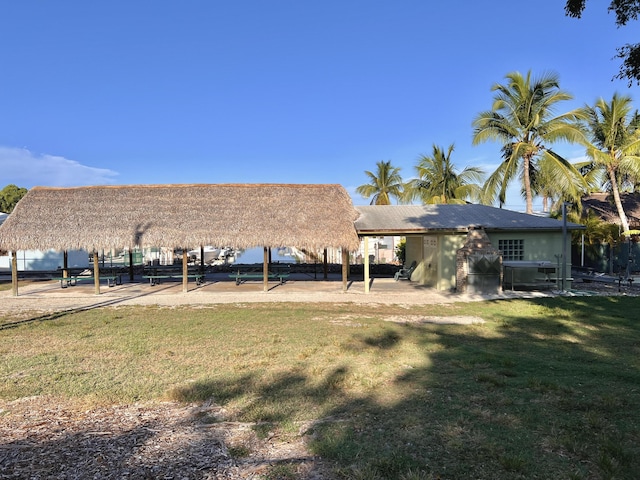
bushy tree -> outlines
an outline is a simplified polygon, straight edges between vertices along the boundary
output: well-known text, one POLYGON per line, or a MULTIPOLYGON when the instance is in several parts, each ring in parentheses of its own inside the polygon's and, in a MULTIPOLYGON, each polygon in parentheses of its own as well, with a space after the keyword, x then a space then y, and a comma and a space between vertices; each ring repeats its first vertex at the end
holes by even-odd
POLYGON ((0 212, 11 213, 20 199, 27 193, 27 189, 19 187, 13 184, 9 184, 3 188, 0 192, 0 212))
POLYGON ((400 241, 396 246, 396 251, 395 249, 396 256, 401 264, 404 264, 406 260, 406 238, 404 238, 400 240, 400 241))

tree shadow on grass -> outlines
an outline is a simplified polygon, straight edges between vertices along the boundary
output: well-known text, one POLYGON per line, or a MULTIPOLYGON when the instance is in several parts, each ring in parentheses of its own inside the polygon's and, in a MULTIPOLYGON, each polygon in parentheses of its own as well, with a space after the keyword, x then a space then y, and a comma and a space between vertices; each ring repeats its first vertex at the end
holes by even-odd
POLYGON ((236 415, 246 421, 283 423, 310 416, 317 420, 307 430, 312 451, 334 462, 340 478, 429 479, 608 478, 635 479, 640 468, 640 372, 637 358, 640 351, 640 325, 628 317, 637 301, 633 299, 528 299, 532 314, 511 314, 508 300, 484 326, 439 325, 386 325, 380 334, 351 338, 345 345, 390 352, 407 342, 420 346, 422 366, 399 371, 391 387, 402 392, 398 401, 381 403, 376 392, 355 396, 342 384, 352 371, 348 364, 340 365, 320 379, 310 374, 282 373, 276 378, 267 379, 251 375, 203 383, 193 388, 201 397, 186 397, 191 400, 203 400, 211 396, 221 404, 250 394, 236 415))
MULTIPOLYGON (((383 387, 398 393, 383 402, 378 390, 355 394, 349 383, 355 366, 338 357, 331 370, 303 370, 294 368, 266 375, 258 372, 245 373, 222 379, 206 379, 174 390, 173 397, 188 403, 214 401, 222 406, 234 404, 234 420, 254 423, 262 434, 299 424, 313 452, 334 463, 337 479, 527 479, 531 478, 636 479, 640 466, 640 326, 633 315, 638 299, 619 298, 565 298, 496 302, 484 325, 395 324, 381 321, 374 335, 357 330, 342 342, 343 351, 355 355, 358 351, 379 352, 380 361, 393 362, 394 354, 410 344, 420 356, 413 365, 397 368, 396 377, 383 387), (526 302, 528 309, 509 307, 526 302)), ((45 439, 31 438, 3 445, 0 451, 1 472, 8 475, 51 450, 81 448, 86 438, 92 438, 99 451, 108 452, 112 442, 121 447, 106 460, 117 466, 99 478, 122 478, 131 471, 130 478, 153 478, 160 470, 166 476, 176 464, 185 468, 181 478, 201 478, 229 460, 211 452, 211 464, 197 471, 182 464, 184 456, 195 455, 214 447, 218 439, 202 434, 179 451, 172 450, 146 461, 139 454, 142 443, 151 443, 159 426, 151 424, 102 437, 100 432, 69 432, 45 439)), ((80 455, 84 460, 49 465, 39 478, 64 477, 74 471, 88 479, 90 469, 99 468, 99 456, 87 450, 80 455)), ((317 470, 297 478, 317 478, 317 470)))

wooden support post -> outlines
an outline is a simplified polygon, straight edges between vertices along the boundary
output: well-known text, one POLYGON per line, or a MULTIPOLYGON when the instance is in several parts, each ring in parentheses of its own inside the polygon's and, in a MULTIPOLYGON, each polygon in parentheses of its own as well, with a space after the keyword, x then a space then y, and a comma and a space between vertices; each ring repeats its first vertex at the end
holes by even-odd
POLYGON ((62 276, 66 278, 70 277, 69 276, 68 273, 68 252, 69 251, 65 250, 63 252, 63 269, 62 276))
POLYGON ((349 264, 349 253, 345 247, 342 247, 342 274, 343 292, 347 291, 348 276, 349 264))
POLYGON ((270 252, 270 248, 264 247, 263 264, 263 290, 264 292, 268 292, 268 276, 269 268, 270 252))
POLYGON ((17 259, 17 251, 12 251, 11 261, 12 277, 12 292, 13 296, 18 296, 18 282, 17 259))
POLYGON ((134 281, 134 275, 133 256, 133 252, 130 248, 128 252, 129 258, 129 281, 132 282, 134 281))
POLYGON ((94 274, 94 293, 97 295, 101 294, 100 293, 100 285, 99 270, 100 272, 99 258, 97 250, 94 250, 93 254, 94 274))
POLYGON ((369 254, 368 256, 369 248, 369 237, 365 235, 364 240, 364 291, 367 295, 370 291, 369 277, 370 273, 369 254))
POLYGON ((187 249, 183 248, 182 264, 183 282, 183 290, 182 288, 183 293, 187 293, 188 291, 188 258, 187 249))
POLYGON ((324 280, 328 280, 328 265, 327 248, 324 248, 323 253, 323 276, 324 280))

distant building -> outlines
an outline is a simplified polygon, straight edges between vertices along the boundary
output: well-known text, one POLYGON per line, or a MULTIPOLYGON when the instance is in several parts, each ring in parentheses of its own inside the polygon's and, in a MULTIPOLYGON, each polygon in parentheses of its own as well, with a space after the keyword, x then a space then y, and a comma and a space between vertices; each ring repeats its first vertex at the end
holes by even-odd
MULTIPOLYGON (((34 250, 18 250, 16 255, 18 271, 48 271, 55 270, 63 267, 63 253, 51 249, 46 251, 34 250)), ((87 268, 89 264, 88 252, 81 250, 68 251, 68 267, 87 268)), ((7 254, 10 252, 0 251, 0 271, 6 270, 11 271, 11 257, 7 254)), ((9 214, 0 212, 0 225, 8 218, 9 214)))

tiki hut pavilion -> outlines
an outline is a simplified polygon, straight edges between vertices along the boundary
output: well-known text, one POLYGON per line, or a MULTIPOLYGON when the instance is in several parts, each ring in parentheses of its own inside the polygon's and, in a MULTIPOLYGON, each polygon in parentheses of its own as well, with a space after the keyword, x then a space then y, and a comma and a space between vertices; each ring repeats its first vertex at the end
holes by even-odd
MULTIPOLYGON (((81 248, 93 253, 95 292, 100 293, 98 251, 138 247, 159 246, 187 249, 197 248, 205 245, 224 246, 246 249, 261 246, 265 248, 264 279, 266 289, 268 261, 267 249, 273 247, 294 246, 315 251, 331 248, 342 249, 343 290, 347 284, 348 252, 358 250, 359 240, 353 223, 358 215, 347 192, 339 185, 273 184, 190 184, 174 185, 94 186, 71 188, 33 187, 22 199, 0 228, 0 250, 12 251, 12 278, 14 295, 18 294, 16 251, 54 249, 58 252, 81 248)), ((187 255, 183 255, 183 292, 187 291, 187 255)))

